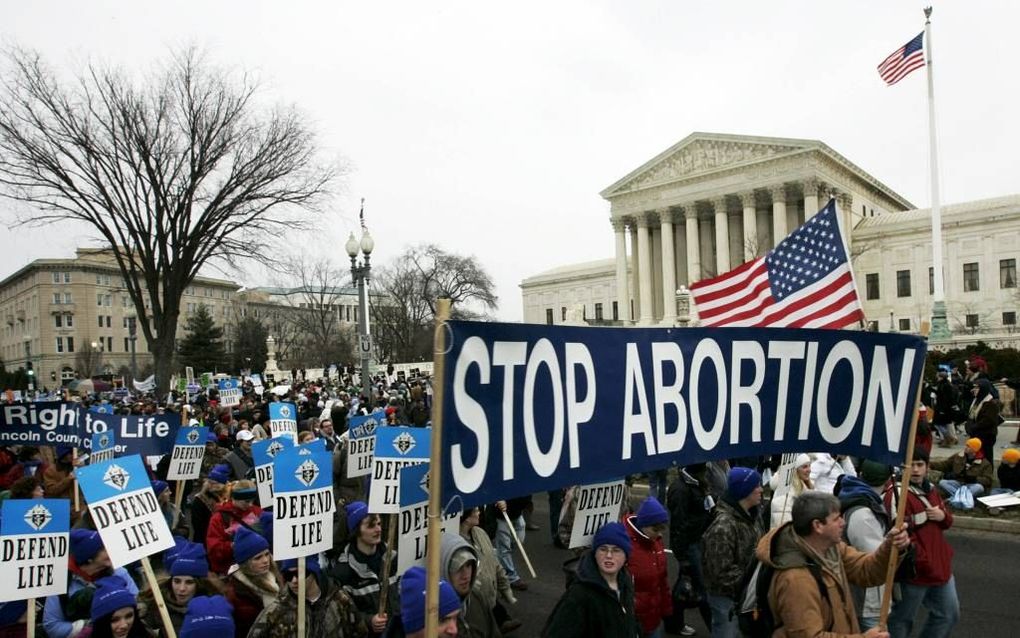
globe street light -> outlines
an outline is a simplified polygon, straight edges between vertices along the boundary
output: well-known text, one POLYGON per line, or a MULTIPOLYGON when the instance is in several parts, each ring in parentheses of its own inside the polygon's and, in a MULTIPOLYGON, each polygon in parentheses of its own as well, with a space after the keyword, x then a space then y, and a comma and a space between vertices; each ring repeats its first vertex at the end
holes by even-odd
POLYGON ((368 290, 371 272, 370 255, 374 248, 374 241, 368 231, 363 225, 363 232, 360 243, 355 237, 352 231, 345 245, 346 251, 351 261, 351 270, 352 280, 358 289, 359 305, 358 329, 359 333, 359 350, 361 362, 361 371, 363 391, 367 400, 371 401, 372 397, 371 384, 371 379, 369 370, 372 346, 368 313, 368 290), (359 251, 364 258, 358 262, 359 251))

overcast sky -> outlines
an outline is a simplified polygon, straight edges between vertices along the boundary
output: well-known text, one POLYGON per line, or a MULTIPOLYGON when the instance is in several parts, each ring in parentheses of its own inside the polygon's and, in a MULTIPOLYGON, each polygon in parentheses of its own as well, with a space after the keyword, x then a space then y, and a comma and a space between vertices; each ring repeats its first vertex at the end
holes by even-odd
MULTIPOLYGON (((356 225, 358 199, 365 196, 367 220, 376 240, 376 262, 385 264, 412 242, 432 242, 454 252, 476 255, 497 282, 501 320, 521 319, 520 280, 549 268, 614 255, 607 205, 597 192, 693 131, 820 139, 920 207, 929 206, 926 91, 923 70, 888 88, 874 69, 885 57, 923 29, 922 2, 880 0, 833 2, 622 2, 303 2, 291 1, 54 2, 5 2, 0 10, 0 39, 39 50, 50 64, 73 72, 90 60, 146 69, 181 45, 198 44, 217 63, 258 74, 270 100, 295 103, 315 122, 326 154, 345 157, 355 168, 318 233, 288 237, 281 249, 344 257, 343 242, 356 225)), ((1020 193, 1017 57, 1014 41, 1020 2, 936 2, 933 24, 943 204, 1020 193)), ((64 225, 56 231, 0 229, 0 278, 38 257, 68 257, 88 238, 76 228, 64 225)), ((264 274, 226 273, 249 286, 269 283, 264 274)))

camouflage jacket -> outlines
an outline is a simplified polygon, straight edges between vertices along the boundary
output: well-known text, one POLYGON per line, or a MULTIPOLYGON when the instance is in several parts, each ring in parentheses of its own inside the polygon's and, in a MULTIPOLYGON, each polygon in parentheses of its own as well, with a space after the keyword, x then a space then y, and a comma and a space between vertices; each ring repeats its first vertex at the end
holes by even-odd
POLYGON ((738 589, 745 570, 751 561, 758 541, 764 531, 757 506, 749 513, 738 504, 725 497, 716 506, 713 519, 702 537, 703 572, 706 590, 709 594, 737 599, 738 589))
MULTIPOLYGON (((361 638, 369 636, 368 627, 359 614, 350 596, 323 576, 319 578, 323 585, 322 595, 314 602, 308 601, 306 605, 305 634, 306 638, 361 638)), ((297 635, 297 598, 286 585, 281 590, 281 594, 260 613, 247 638, 291 638, 297 635)))

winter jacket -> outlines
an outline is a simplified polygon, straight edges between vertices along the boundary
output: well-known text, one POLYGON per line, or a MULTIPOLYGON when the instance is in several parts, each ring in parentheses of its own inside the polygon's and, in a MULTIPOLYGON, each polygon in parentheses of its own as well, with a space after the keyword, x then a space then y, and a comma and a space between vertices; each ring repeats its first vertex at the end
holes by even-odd
POLYGON ((991 488, 993 477, 992 463, 985 459, 983 451, 979 450, 973 460, 968 460, 964 452, 958 453, 946 459, 930 462, 930 468, 944 472, 944 478, 960 481, 965 484, 980 483, 986 491, 991 488))
POLYGON ((856 476, 856 472, 848 456, 840 460, 827 453, 818 453, 811 465, 810 479, 812 484, 812 489, 832 494, 834 490, 837 479, 842 475, 856 476))
MULTIPOLYGON (((369 628, 358 612, 351 598, 339 587, 334 584, 326 577, 320 577, 321 595, 316 601, 306 601, 305 628, 304 635, 308 638, 361 638, 369 635, 369 628)), ((297 614, 298 600, 296 595, 285 585, 278 597, 262 610, 248 634, 248 638, 290 638, 297 635, 297 614)))
POLYGON ((1020 463, 1012 467, 1003 462, 997 467, 997 474, 999 485, 1002 488, 1014 491, 1020 491, 1020 463))
POLYGON ((231 470, 230 480, 254 479, 254 461, 250 453, 244 453, 240 447, 237 447, 224 457, 224 462, 230 466, 231 470))
POLYGON ((772 638, 784 638, 788 636, 824 636, 834 638, 861 634, 853 601, 849 591, 849 582, 864 587, 876 586, 884 582, 892 547, 891 543, 884 543, 873 553, 862 553, 842 541, 828 550, 828 558, 834 561, 837 557, 842 564, 842 573, 836 573, 815 557, 804 541, 797 536, 791 523, 771 531, 759 541, 756 550, 758 559, 776 570, 769 590, 768 601, 778 627, 772 638), (816 564, 827 591, 827 601, 822 595, 818 582, 808 567, 809 562, 816 564))
POLYGON ((994 441, 997 434, 1000 421, 1000 411, 997 403, 990 394, 979 401, 975 400, 976 406, 973 402, 968 413, 969 417, 967 430, 970 435, 984 440, 988 439, 994 441))
POLYGON ((711 511, 715 500, 709 501, 707 488, 685 470, 681 470, 677 479, 669 487, 667 494, 667 508, 670 514, 670 546, 677 559, 685 555, 688 547, 700 542, 702 536, 712 520, 711 511))
MULTIPOLYGON (((366 557, 359 552, 352 541, 340 552, 328 574, 351 598, 365 623, 370 626, 371 618, 378 613, 380 597, 380 576, 369 567, 366 557)), ((399 576, 396 572, 396 552, 390 552, 392 556, 388 586, 386 614, 398 613, 400 604, 398 584, 399 576)), ((384 558, 387 551, 385 543, 380 543, 377 549, 380 565, 384 564, 384 558)))
MULTIPOLYGON (((151 589, 147 589, 138 596, 138 616, 149 630, 160 636, 166 636, 166 634, 161 615, 157 606, 151 589)), ((160 590, 170 617, 175 633, 179 635, 187 609, 187 604, 183 605, 177 604, 172 593, 171 579, 165 579, 160 585, 160 590)), ((218 593, 203 579, 198 579, 199 586, 196 591, 196 596, 206 596, 218 593)))
POLYGON ((498 624, 493 616, 492 607, 487 605, 485 600, 476 588, 478 580, 478 555, 472 546, 462 537, 456 534, 444 533, 441 538, 440 553, 441 577, 449 579, 449 575, 451 571, 450 565, 454 555, 459 549, 468 549, 474 556, 476 568, 473 573, 471 588, 467 596, 462 596, 461 613, 457 616, 458 635, 471 638, 501 638, 498 624))
MULTIPOLYGON (((839 496, 842 514, 845 521, 844 540, 857 550, 864 552, 874 551, 883 541, 889 528, 890 520, 880 496, 873 488, 857 478, 846 478, 839 496)), ((851 583, 850 587, 859 618, 878 618, 880 614, 881 601, 885 585, 863 588, 851 583)))
POLYGON ((740 582, 746 568, 750 563, 756 544, 764 532, 757 507, 748 512, 727 496, 722 499, 716 506, 714 517, 702 539, 702 560, 706 590, 709 594, 736 599, 740 582))
POLYGON ((241 510, 234 505, 232 501, 228 500, 218 505, 209 522, 206 538, 206 542, 210 571, 219 574, 225 574, 234 561, 233 554, 233 536, 237 529, 243 525, 249 527, 256 525, 262 512, 261 508, 254 505, 247 510, 241 510))
POLYGON ((206 544, 209 525, 211 521, 213 514, 219 503, 215 498, 204 492, 199 492, 192 501, 191 511, 192 537, 195 542, 206 544))
POLYGON ((649 633, 655 630, 664 618, 672 615, 673 611, 671 590, 667 573, 667 559, 661 538, 652 540, 635 527, 635 516, 630 516, 624 522, 632 544, 632 549, 628 562, 628 570, 633 579, 635 592, 635 612, 643 632, 649 633))
POLYGON ((273 602, 279 595, 282 587, 280 583, 281 577, 274 567, 272 571, 273 578, 257 582, 240 570, 234 571, 227 580, 227 588, 225 596, 232 607, 235 624, 235 638, 246 638, 250 630, 265 607, 273 602))
MULTIPOLYGON (((68 592, 63 595, 47 597, 45 603, 42 624, 48 638, 67 638, 90 622, 90 611, 92 596, 96 588, 95 582, 99 577, 89 580, 74 562, 73 556, 69 558, 68 592)), ((117 568, 112 571, 113 575, 118 576, 126 583, 128 591, 134 595, 138 594, 137 585, 124 568, 117 568)))
POLYGON ((72 499, 75 481, 74 476, 68 471, 63 470, 57 465, 49 465, 45 469, 41 478, 45 490, 46 498, 61 498, 72 499))
POLYGON ((561 597, 549 618, 541 634, 542 638, 639 638, 641 633, 634 610, 634 594, 633 583, 626 568, 622 569, 617 576, 618 592, 611 589, 599 571, 592 550, 581 557, 577 572, 577 579, 561 597))
MULTIPOLYGON (((921 486, 910 485, 904 518, 915 552, 916 577, 908 582, 913 585, 936 586, 946 584, 952 575, 951 563, 954 551, 944 537, 944 531, 952 526, 953 516, 950 508, 946 507, 937 490, 926 479, 921 486), (945 518, 938 522, 927 519, 926 511, 929 503, 933 507, 939 507, 945 514, 945 518)), ((895 513, 901 489, 896 484, 885 492, 884 502, 888 512, 895 513)))
POLYGON ((492 609, 498 602, 502 601, 507 604, 515 604, 516 600, 504 569, 499 562, 491 540, 486 532, 479 526, 475 526, 469 531, 467 541, 474 549, 478 556, 478 566, 475 579, 474 588, 485 602, 487 608, 492 609))

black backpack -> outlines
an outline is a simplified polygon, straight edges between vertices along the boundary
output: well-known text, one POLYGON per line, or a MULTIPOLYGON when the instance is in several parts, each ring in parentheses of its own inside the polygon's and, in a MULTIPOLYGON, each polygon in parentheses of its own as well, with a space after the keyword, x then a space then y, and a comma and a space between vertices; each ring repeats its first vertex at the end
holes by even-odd
MULTIPOLYGON (((738 597, 736 601, 736 611, 741 635, 751 638, 771 638, 776 628, 783 624, 775 619, 768 601, 768 595, 776 570, 770 565, 759 561, 757 557, 753 557, 741 580, 738 597)), ((823 581, 821 566, 809 559, 806 566, 816 581, 822 598, 829 603, 827 587, 823 581)))

